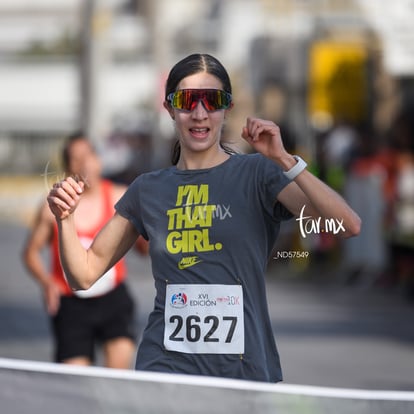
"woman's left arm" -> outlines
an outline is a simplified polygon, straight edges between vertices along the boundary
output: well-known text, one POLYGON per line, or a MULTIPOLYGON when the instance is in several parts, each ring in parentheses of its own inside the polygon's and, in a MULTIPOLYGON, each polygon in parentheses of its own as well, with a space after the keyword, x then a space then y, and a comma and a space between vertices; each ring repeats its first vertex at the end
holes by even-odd
MULTIPOLYGON (((316 219, 320 217, 325 222, 333 220, 336 226, 341 230, 339 234, 344 237, 356 236, 360 231, 361 221, 359 217, 340 195, 304 168, 278 195, 277 199, 289 210, 295 215, 305 220, 311 218, 316 219)), ((279 127, 272 122, 256 118, 248 118, 246 125, 243 129, 242 136, 256 150, 279 165, 286 173, 299 162, 285 150, 281 137, 279 127)))

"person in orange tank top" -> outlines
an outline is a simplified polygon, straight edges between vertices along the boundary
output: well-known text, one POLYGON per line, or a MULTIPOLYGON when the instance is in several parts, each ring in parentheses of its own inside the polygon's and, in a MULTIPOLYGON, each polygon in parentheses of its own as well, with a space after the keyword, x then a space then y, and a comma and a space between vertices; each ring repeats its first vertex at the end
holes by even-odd
MULTIPOLYGON (((103 344, 104 366, 114 368, 130 368, 135 350, 134 302, 125 284, 126 272, 125 260, 121 260, 97 283, 88 290, 75 292, 69 287, 60 263, 58 247, 58 234, 56 222, 46 202, 38 211, 37 218, 24 247, 23 260, 29 272, 42 288, 47 311, 51 318, 55 345, 55 361, 64 363, 82 365, 91 365, 94 361, 96 344, 103 344), (43 262, 41 254, 46 246, 50 247, 51 266, 49 271, 43 262)), ((63 149, 62 159, 66 174, 86 182, 85 196, 77 212, 77 232, 84 246, 88 247, 101 228, 114 214, 114 205, 126 190, 126 186, 115 184, 101 177, 101 162, 88 139, 80 132, 69 137, 63 149)), ((137 247, 142 247, 142 242, 137 247)))

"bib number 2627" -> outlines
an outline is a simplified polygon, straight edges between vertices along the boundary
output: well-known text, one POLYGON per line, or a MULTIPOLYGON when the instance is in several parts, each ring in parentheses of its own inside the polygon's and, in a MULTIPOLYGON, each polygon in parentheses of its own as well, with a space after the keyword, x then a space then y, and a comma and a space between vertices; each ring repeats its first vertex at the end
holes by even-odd
POLYGON ((165 308, 165 320, 164 345, 167 350, 189 353, 244 353, 244 330, 243 297, 242 287, 238 285, 168 285, 165 308))
POLYGON ((189 315, 186 317, 184 322, 183 317, 179 315, 172 315, 169 320, 172 324, 176 323, 176 326, 169 338, 172 341, 182 342, 186 340, 190 342, 197 342, 199 341, 216 343, 222 341, 226 343, 231 343, 237 324, 237 316, 223 316, 221 322, 219 317, 212 315, 205 316, 203 321, 198 315, 189 315), (220 323, 228 323, 228 329, 224 339, 216 336, 220 323))

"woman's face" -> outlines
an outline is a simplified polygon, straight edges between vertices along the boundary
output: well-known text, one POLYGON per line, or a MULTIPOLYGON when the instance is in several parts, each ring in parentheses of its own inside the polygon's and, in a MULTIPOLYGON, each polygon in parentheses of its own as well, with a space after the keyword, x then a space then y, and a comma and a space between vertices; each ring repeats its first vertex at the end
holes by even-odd
POLYGON ((100 179, 101 173, 101 163, 96 153, 90 143, 86 140, 81 139, 72 143, 69 149, 69 173, 79 177, 84 180, 87 185, 93 185, 96 181, 100 179))
MULTIPOLYGON (((166 101, 164 105, 176 123, 176 128, 181 147, 181 154, 190 155, 195 153, 199 154, 206 151, 213 151, 219 148, 221 134, 226 112, 231 109, 208 112, 200 101, 192 112, 181 111, 170 106, 166 101)), ((223 86, 220 80, 215 76, 205 72, 200 72, 183 79, 179 84, 177 89, 222 89, 223 86)))

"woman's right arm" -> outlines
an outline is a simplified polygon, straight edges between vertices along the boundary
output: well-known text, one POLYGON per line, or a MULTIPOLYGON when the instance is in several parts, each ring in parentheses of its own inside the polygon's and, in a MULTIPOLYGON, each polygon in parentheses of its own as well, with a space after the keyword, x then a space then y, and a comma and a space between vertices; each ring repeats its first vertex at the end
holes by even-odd
POLYGON ((48 199, 49 206, 57 221, 59 233, 59 246, 61 262, 69 283, 74 290, 80 290, 87 289, 91 286, 108 270, 119 260, 124 256, 134 243, 139 235, 133 224, 118 214, 115 214, 97 235, 89 248, 85 249, 81 244, 76 231, 74 212, 79 202, 84 183, 75 181, 71 176, 53 186, 49 194, 48 199))

